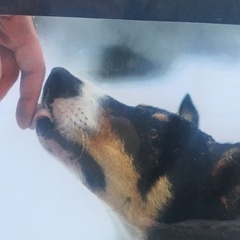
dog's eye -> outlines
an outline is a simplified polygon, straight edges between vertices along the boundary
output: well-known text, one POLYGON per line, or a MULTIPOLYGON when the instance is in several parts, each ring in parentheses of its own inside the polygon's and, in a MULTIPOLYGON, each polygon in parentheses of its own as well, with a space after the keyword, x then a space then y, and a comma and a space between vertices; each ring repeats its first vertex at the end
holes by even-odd
POLYGON ((149 130, 148 134, 149 138, 154 139, 156 139, 158 136, 159 135, 157 130, 154 128, 153 128, 149 130))

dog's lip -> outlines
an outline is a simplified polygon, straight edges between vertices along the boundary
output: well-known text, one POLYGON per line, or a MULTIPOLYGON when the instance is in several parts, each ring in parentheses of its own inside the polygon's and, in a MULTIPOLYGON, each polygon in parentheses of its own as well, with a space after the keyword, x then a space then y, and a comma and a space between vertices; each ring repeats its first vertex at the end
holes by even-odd
POLYGON ((51 120, 52 120, 52 116, 49 110, 44 107, 43 105, 39 104, 38 104, 37 108, 33 117, 32 122, 29 128, 32 130, 34 130, 36 127, 36 123, 39 118, 45 117, 50 119, 51 120))

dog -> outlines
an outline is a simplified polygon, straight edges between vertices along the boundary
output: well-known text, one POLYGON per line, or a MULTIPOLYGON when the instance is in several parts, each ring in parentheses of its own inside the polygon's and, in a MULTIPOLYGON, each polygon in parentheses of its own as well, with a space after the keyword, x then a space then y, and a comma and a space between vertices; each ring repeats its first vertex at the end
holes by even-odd
POLYGON ((171 224, 190 219, 211 219, 224 220, 235 219, 240 211, 240 143, 218 143, 210 136, 199 129, 199 115, 188 94, 183 100, 178 113, 171 113, 165 110, 146 105, 128 106, 103 93, 88 82, 83 82, 63 68, 53 68, 45 84, 42 97, 42 107, 36 114, 36 132, 41 143, 46 150, 61 160, 78 175, 83 183, 95 194, 112 208, 118 216, 143 235, 143 239, 158 239, 158 237, 152 237, 151 232, 159 223, 171 224))

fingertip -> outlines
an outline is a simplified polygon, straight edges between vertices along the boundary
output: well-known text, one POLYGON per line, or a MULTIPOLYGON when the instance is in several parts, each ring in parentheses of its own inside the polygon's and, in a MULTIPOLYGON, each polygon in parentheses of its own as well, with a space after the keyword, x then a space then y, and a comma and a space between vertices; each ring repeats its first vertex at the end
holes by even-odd
POLYGON ((27 129, 29 125, 27 120, 25 120, 27 119, 23 117, 22 114, 16 113, 16 118, 18 126, 23 130, 27 129))
POLYGON ((28 100, 22 99, 20 98, 18 102, 17 108, 16 111, 16 117, 17 123, 20 128, 24 130, 30 127, 32 120, 34 112, 36 107, 32 107, 32 106, 31 102, 27 101, 28 100))

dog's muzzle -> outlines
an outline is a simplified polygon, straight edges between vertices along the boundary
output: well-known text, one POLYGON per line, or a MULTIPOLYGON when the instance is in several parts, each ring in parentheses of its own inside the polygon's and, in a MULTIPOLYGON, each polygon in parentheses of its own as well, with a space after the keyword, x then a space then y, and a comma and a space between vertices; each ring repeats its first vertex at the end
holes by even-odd
MULTIPOLYGON (((51 103, 57 98, 61 98, 65 99, 74 97, 79 95, 84 84, 83 82, 74 76, 69 72, 65 69, 60 67, 57 67, 53 69, 48 77, 44 86, 41 105, 40 103, 37 108, 37 109, 32 121, 31 129, 35 129, 36 127, 37 122, 41 119, 46 119, 44 120, 40 120, 46 122, 49 121, 51 122, 52 118, 51 113, 51 103)), ((48 123, 49 126, 51 124, 49 123, 48 123)))

